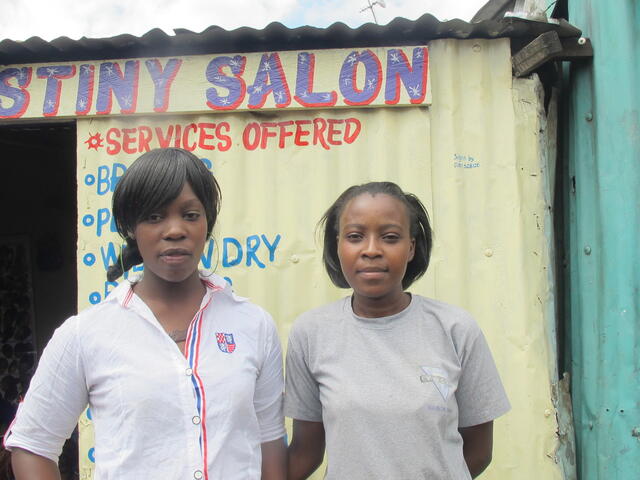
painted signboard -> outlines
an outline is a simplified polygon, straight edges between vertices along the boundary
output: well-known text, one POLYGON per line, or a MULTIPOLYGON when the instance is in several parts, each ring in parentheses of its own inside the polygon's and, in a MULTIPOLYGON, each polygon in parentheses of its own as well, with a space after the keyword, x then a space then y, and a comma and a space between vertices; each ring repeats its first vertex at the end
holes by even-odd
POLYGON ((373 48, 358 50, 327 50, 190 56, 170 58, 155 58, 8 66, 0 69, 0 119, 33 118, 53 118, 181 112, 199 112, 204 113, 272 109, 309 109, 366 106, 420 105, 428 103, 428 49, 424 46, 388 48, 373 48))

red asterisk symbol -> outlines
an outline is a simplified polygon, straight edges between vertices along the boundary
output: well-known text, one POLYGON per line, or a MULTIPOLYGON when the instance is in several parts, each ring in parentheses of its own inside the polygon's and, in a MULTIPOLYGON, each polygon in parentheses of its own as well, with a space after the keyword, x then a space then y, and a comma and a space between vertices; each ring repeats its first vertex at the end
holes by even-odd
POLYGON ((97 152, 98 148, 103 148, 103 141, 101 136, 100 133, 95 133, 97 134, 93 135, 89 132, 89 137, 84 143, 88 144, 88 149, 95 149, 97 152))

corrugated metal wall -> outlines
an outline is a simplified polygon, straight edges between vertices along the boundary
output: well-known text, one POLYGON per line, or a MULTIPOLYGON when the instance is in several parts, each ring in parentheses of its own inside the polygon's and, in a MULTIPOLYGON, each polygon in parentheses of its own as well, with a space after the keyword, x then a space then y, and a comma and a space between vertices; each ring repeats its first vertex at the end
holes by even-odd
POLYGON ((568 94, 566 152, 568 159, 565 188, 568 205, 570 264, 568 311, 570 321, 568 333, 572 379, 572 393, 578 452, 578 471, 580 480, 613 479, 627 480, 639 478, 640 454, 640 158, 640 53, 640 2, 633 0, 569 0, 569 20, 581 27, 594 45, 593 63, 571 65, 565 90, 568 94))
MULTIPOLYGON (((555 291, 553 267, 552 189, 554 169, 547 157, 547 140, 555 131, 544 110, 542 88, 538 79, 512 79, 510 40, 438 40, 429 43, 431 107, 344 109, 329 111, 270 112, 219 114, 216 121, 229 121, 231 133, 241 132, 247 123, 328 116, 358 118, 363 130, 355 143, 328 150, 297 146, 250 151, 235 146, 227 152, 215 152, 209 157, 223 190, 223 210, 215 232, 217 240, 231 236, 244 241, 249 235, 264 234, 270 239, 283 235, 274 259, 263 269, 248 265, 220 266, 217 272, 231 277, 238 292, 266 307, 275 317, 283 344, 296 314, 349 293, 332 287, 321 267, 321 248, 314 240, 314 227, 321 214, 346 186, 374 179, 389 179, 418 194, 430 211, 435 233, 434 253, 428 274, 410 290, 462 306, 474 314, 488 339, 514 409, 495 424, 493 463, 483 478, 490 480, 558 480, 566 478, 560 465, 556 391, 558 377, 555 338, 555 291)), ((201 121, 195 116, 172 117, 159 116, 86 119, 78 121, 78 150, 79 220, 100 206, 91 185, 84 180, 102 165, 133 161, 133 154, 108 158, 83 144, 89 136, 113 127, 134 127, 141 122, 150 125, 201 121)), ((86 300, 103 279, 104 270, 79 264, 80 298, 86 300)), ((79 257, 100 249, 91 243, 95 234, 79 223, 79 257)), ((90 475, 86 449, 92 445, 82 420, 83 474, 90 475)), ((322 471, 312 478, 322 479, 322 471)))
POLYGON ((513 79, 511 73, 510 48, 506 39, 497 49, 495 43, 471 40, 462 42, 443 41, 430 43, 432 65, 447 65, 446 70, 432 70, 431 143, 433 190, 433 213, 436 249, 431 271, 434 278, 434 297, 466 307, 475 314, 488 338, 512 403, 513 410, 495 424, 493 463, 483 479, 560 479, 566 477, 558 451, 560 447, 554 390, 558 379, 555 337, 555 288, 552 269, 553 258, 551 217, 553 170, 547 159, 547 135, 554 132, 544 112, 542 87, 537 78, 513 79), (476 159, 479 168, 455 168, 455 156, 476 159))

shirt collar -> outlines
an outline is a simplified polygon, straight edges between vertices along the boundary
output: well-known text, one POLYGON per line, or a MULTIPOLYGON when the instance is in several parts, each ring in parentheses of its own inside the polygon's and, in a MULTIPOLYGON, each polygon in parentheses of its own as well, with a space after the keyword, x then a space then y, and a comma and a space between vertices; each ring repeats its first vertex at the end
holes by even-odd
MULTIPOLYGON (((236 302, 244 302, 248 300, 244 297, 235 294, 229 282, 219 275, 209 271, 199 271, 199 275, 201 280, 207 288, 207 292, 204 296, 209 296, 217 292, 220 292, 236 302)), ((122 307, 127 307, 133 295, 132 285, 140 281, 143 274, 130 274, 126 280, 121 281, 117 287, 112 291, 108 295, 102 302, 118 302, 122 307)))

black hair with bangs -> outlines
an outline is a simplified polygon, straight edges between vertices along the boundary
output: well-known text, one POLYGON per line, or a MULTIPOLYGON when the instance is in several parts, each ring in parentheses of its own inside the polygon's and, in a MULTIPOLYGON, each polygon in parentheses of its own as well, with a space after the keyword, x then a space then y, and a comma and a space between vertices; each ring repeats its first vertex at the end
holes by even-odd
POLYGON ((212 174, 200 159, 192 153, 180 148, 160 148, 145 153, 134 161, 116 185, 112 201, 112 212, 117 230, 126 243, 115 264, 110 266, 107 272, 107 279, 112 282, 132 267, 143 262, 133 235, 136 226, 154 212, 166 206, 178 197, 185 183, 189 184, 194 193, 204 207, 207 223, 207 237, 210 236, 219 212, 221 197, 219 185, 212 174))
POLYGON ((432 247, 432 232, 427 211, 421 201, 413 194, 404 192, 397 184, 390 182, 370 182, 365 184, 351 186, 341 194, 325 213, 318 224, 318 228, 323 230, 323 262, 326 270, 331 280, 338 288, 351 288, 342 272, 337 252, 340 218, 347 204, 354 198, 366 193, 374 196, 378 194, 385 194, 398 199, 406 206, 409 215, 410 235, 415 241, 415 250, 413 259, 407 264, 407 269, 402 281, 402 288, 406 289, 426 272, 429 263, 432 247))

